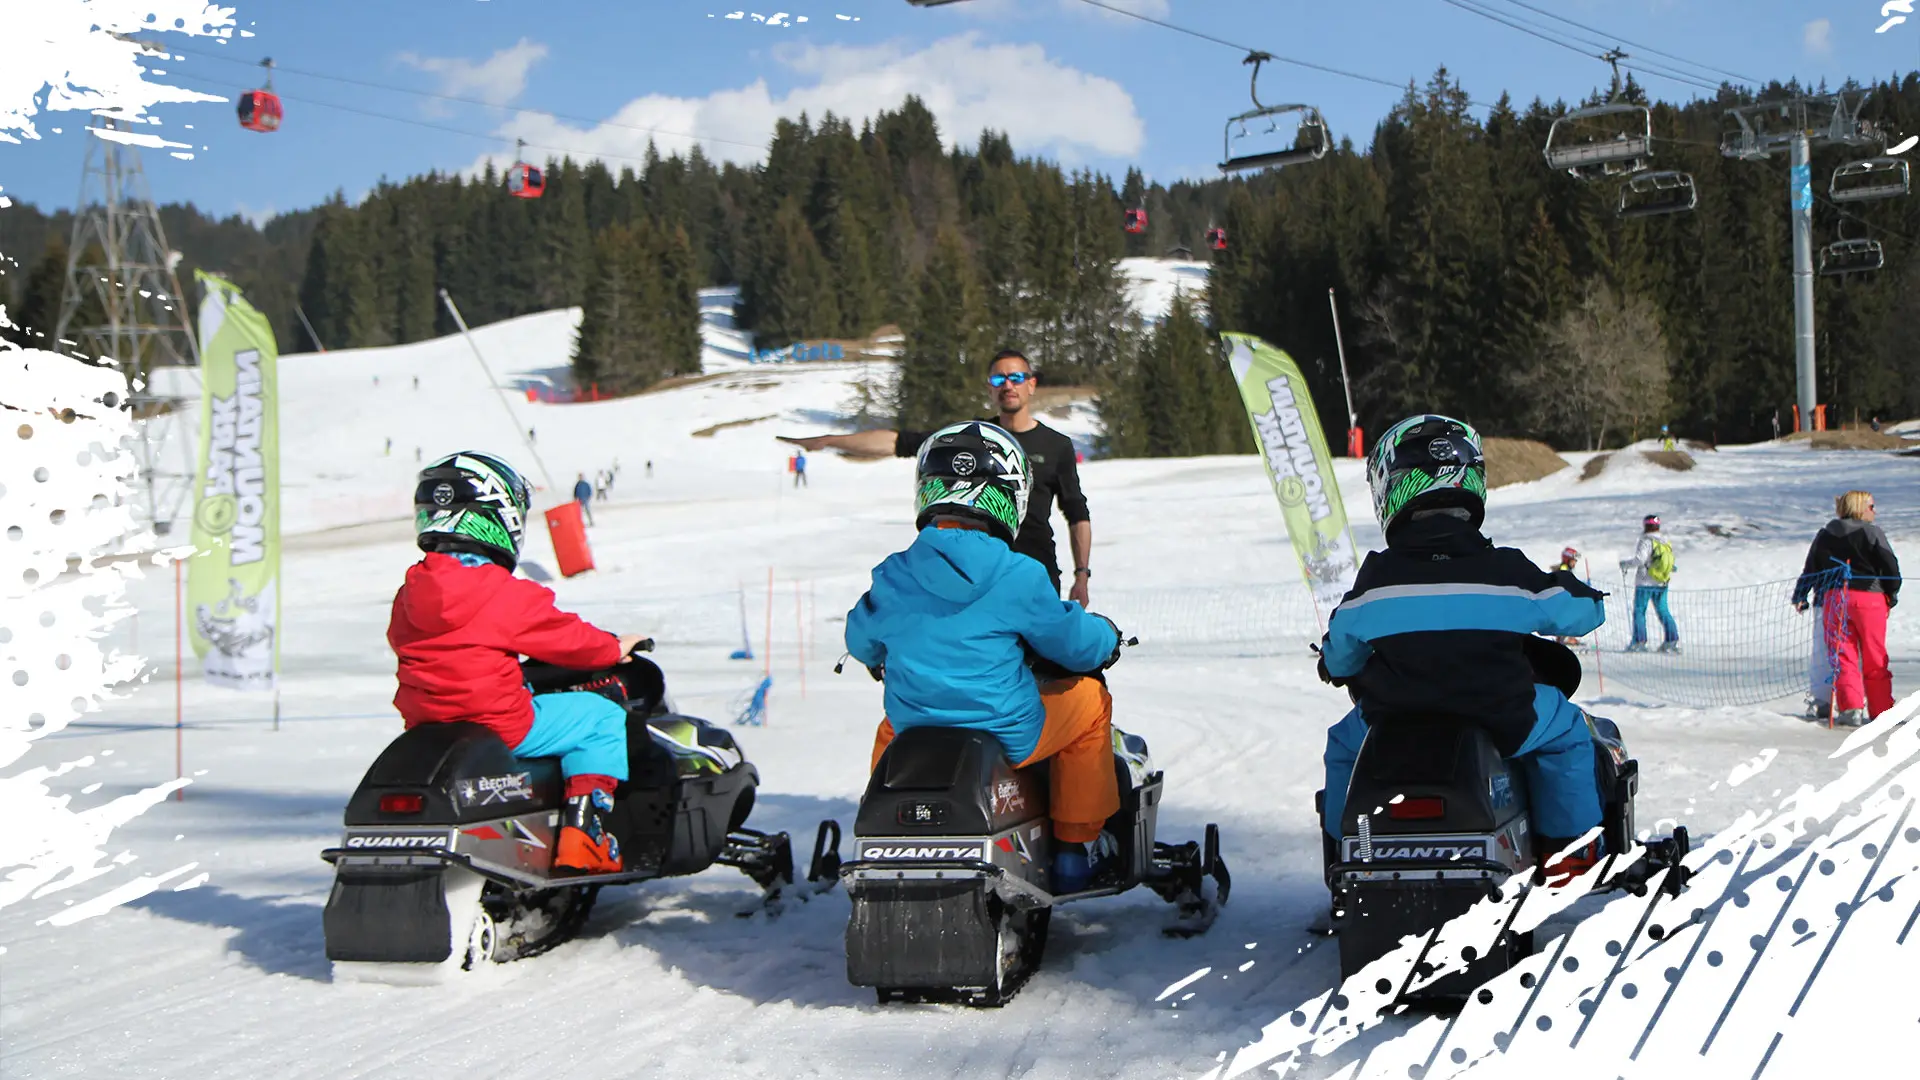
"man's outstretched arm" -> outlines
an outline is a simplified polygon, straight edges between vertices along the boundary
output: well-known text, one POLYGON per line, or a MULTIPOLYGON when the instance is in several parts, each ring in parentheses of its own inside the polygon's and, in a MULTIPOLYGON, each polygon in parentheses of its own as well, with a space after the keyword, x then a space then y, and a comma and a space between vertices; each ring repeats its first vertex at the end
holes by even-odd
POLYGON ((890 428, 849 434, 802 437, 778 436, 780 440, 814 452, 830 449, 861 457, 886 457, 894 455, 898 433, 890 428))

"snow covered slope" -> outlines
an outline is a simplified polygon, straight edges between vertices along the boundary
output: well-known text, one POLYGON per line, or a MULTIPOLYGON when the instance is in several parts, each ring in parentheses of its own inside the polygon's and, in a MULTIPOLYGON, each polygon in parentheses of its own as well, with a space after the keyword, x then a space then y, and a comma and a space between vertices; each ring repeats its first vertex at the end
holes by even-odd
MULTIPOLYGON (((844 979, 845 896, 834 891, 776 919, 735 919, 753 887, 731 870, 607 892, 579 940, 541 958, 477 973, 438 991, 332 984, 319 921, 332 878, 316 852, 337 839, 343 800, 398 725, 384 632, 392 590, 416 555, 406 521, 413 458, 477 444, 525 461, 515 430, 531 427, 557 487, 618 459, 623 473, 590 534, 600 569, 554 585, 562 603, 611 628, 657 633, 662 666, 683 709, 723 720, 767 669, 775 679, 768 726, 740 732, 765 781, 753 824, 802 834, 825 816, 851 824, 882 697, 865 675, 832 677, 842 623, 877 561, 911 537, 911 463, 813 456, 808 489, 792 488, 776 433, 835 429, 861 373, 858 365, 799 365, 729 373, 625 401, 578 405, 500 404, 458 339, 284 360, 283 466, 291 539, 285 552, 284 724, 271 731, 266 700, 185 681, 187 792, 115 832, 126 858, 97 887, 193 861, 207 879, 65 927, 41 922, 63 909, 60 892, 15 905, 0 928, 0 1071, 9 1076, 279 1078, 526 1075, 531 1070, 614 1077, 1193 1077, 1338 979, 1332 949, 1303 931, 1325 902, 1312 807, 1324 728, 1348 707, 1343 693, 1317 682, 1304 640, 1277 656, 1141 646, 1111 672, 1118 724, 1145 737, 1168 780, 1160 830, 1177 842, 1218 821, 1236 884, 1231 905, 1203 939, 1161 939, 1164 905, 1143 892, 1060 911, 1043 970, 1009 1008, 987 1012, 877 1006, 844 979), (741 583, 757 661, 728 661, 741 629, 741 583)), ((1790 576, 1838 490, 1872 489, 1896 548, 1920 552, 1920 460, 1777 445, 1706 452, 1693 472, 1624 468, 1582 484, 1578 468, 1493 494, 1489 530, 1544 563, 1571 542, 1601 567, 1628 551, 1642 513, 1663 514, 1690 588, 1790 576)), ((1148 589, 1194 601, 1298 583, 1271 491, 1254 457, 1088 462, 1083 475, 1095 519, 1094 604, 1130 626, 1148 589)), ((1768 709, 1665 708, 1611 685, 1583 700, 1619 721, 1642 766, 1641 824, 1676 818, 1710 835, 1780 792, 1827 782, 1841 735, 1768 709), (1736 790, 1728 775, 1758 758, 1765 769, 1736 790)), ((172 776, 171 575, 134 583, 142 615, 123 640, 166 658, 152 685, 38 745, 22 766, 76 764, 46 782, 85 808, 172 776)), ((507 386, 560 366, 573 315, 562 311, 475 332, 507 386)), ((1906 606, 1892 620, 1898 690, 1916 690, 1920 636, 1906 606)), ((1379 545, 1356 461, 1337 468, 1361 545, 1379 545)), ((538 527, 530 557, 552 565, 538 527)))
POLYGON ((1206 290, 1211 264, 1207 262, 1157 258, 1127 258, 1120 261, 1119 268, 1126 281, 1126 300, 1131 308, 1150 323, 1166 317, 1176 294, 1181 294, 1204 311, 1206 290))

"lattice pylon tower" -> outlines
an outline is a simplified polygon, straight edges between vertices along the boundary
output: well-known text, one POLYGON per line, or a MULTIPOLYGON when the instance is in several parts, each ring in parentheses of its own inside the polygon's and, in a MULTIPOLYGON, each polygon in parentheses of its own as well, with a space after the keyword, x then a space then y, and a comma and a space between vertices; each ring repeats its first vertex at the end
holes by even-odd
POLYGON ((169 247, 136 150, 115 137, 125 127, 113 117, 101 117, 90 133, 69 249, 62 302, 55 335, 58 348, 92 362, 115 367, 127 374, 140 438, 137 443, 139 514, 160 536, 169 533, 192 489, 199 357, 190 308, 175 271, 181 255, 169 247), (187 380, 156 387, 155 373, 166 368, 182 369, 187 380))

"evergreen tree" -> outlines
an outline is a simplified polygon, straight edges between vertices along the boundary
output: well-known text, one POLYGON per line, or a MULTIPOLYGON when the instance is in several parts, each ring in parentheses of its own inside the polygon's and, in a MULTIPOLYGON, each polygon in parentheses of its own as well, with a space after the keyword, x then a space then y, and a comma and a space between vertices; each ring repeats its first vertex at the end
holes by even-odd
POLYGON ((899 429, 930 430, 977 415, 982 407, 981 383, 990 353, 983 343, 982 314, 974 270, 962 239, 954 230, 944 230, 937 236, 935 247, 919 283, 919 296, 912 316, 906 325, 896 402, 899 429))

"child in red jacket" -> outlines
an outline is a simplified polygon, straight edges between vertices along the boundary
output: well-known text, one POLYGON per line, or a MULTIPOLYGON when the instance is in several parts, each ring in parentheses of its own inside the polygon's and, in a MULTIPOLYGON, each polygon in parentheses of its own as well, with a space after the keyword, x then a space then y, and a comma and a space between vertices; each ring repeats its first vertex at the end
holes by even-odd
POLYGON ((520 757, 561 757, 567 805, 555 852, 555 868, 590 873, 618 872, 622 865, 617 841, 605 825, 615 786, 628 777, 625 709, 592 692, 531 695, 517 664, 522 655, 570 669, 593 670, 623 662, 642 637, 613 635, 556 608, 549 589, 513 576, 530 504, 530 487, 509 465, 487 454, 464 452, 444 457, 421 472, 415 494, 417 543, 427 555, 410 569, 394 601, 387 639, 397 655, 399 688, 393 702, 409 728, 422 723, 473 721, 494 730, 520 757))

